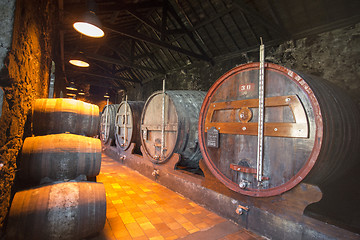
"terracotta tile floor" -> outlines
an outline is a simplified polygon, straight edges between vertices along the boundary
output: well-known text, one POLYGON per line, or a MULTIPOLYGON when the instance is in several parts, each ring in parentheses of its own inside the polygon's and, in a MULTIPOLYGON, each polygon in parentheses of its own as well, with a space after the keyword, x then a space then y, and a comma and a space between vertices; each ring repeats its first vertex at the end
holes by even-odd
POLYGON ((107 220, 103 231, 91 240, 116 239, 122 240, 131 239, 137 240, 144 239, 158 240, 163 239, 221 239, 225 240, 242 239, 262 239, 262 238, 234 224, 159 184, 122 165, 114 160, 103 154, 101 172, 97 179, 98 182, 102 182, 106 188, 107 208, 107 220), (232 231, 224 232, 227 228, 232 231))

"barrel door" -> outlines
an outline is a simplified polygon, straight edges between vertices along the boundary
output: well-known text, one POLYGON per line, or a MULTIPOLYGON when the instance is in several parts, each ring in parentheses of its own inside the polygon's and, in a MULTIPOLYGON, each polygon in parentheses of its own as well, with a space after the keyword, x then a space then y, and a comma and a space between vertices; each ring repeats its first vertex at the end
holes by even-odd
POLYGON ((150 158, 150 160, 156 163, 162 163, 166 161, 171 157, 173 153, 178 153, 182 156, 178 165, 190 168, 199 168, 198 164, 201 154, 198 143, 197 127, 198 123, 200 108, 206 93, 201 91, 181 90, 172 90, 165 93, 157 92, 150 96, 145 104, 141 117, 141 136, 142 146, 145 152, 150 158))
POLYGON ((132 142, 138 144, 136 145, 141 145, 140 136, 140 121, 141 113, 145 102, 139 101, 125 101, 120 104, 116 115, 115 124, 115 136, 117 147, 124 150, 127 150, 132 142))
MULTIPOLYGON (((337 93, 326 85, 308 78, 304 80, 301 76, 290 70, 274 64, 265 63, 265 85, 263 135, 261 181, 257 178, 259 159, 257 155, 259 151, 258 136, 259 90, 258 82, 259 76, 259 63, 252 63, 237 67, 228 72, 215 82, 206 96, 200 113, 199 124, 199 132, 200 146, 205 162, 213 174, 229 188, 245 195, 263 197, 277 195, 294 187, 307 176, 316 163, 318 167, 315 174, 316 181, 323 181, 336 175, 344 155, 348 153, 340 148, 349 149, 349 143, 343 143, 344 136, 352 133, 347 130, 350 123, 343 122, 347 115, 351 119, 351 114, 347 113, 344 107, 333 107, 343 102, 340 98, 325 95, 332 91, 334 96, 337 93), (334 144, 337 137, 343 138, 338 144, 334 144)), ((359 129, 353 123, 355 132, 359 129)), ((356 133, 354 139, 359 139, 356 133)))

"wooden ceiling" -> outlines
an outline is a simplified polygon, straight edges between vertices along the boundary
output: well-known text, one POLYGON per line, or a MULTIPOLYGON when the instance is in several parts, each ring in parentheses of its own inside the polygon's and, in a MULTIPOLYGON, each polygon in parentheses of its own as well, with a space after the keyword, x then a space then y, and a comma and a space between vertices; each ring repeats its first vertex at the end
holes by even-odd
POLYGON ((61 21, 63 36, 65 70, 67 78, 77 81, 85 81, 93 85, 116 89, 126 89, 131 86, 136 87, 155 79, 162 78, 167 72, 177 69, 181 69, 197 61, 201 61, 213 64, 224 59, 233 57, 259 47, 261 37, 267 46, 278 44, 287 40, 300 38, 360 22, 360 0, 354 0, 133 0, 96 0, 96 14, 102 22, 105 33, 105 37, 101 39, 94 39, 81 35, 72 28, 73 23, 87 8, 87 0, 64 0, 61 9, 61 21), (67 64, 70 55, 81 53, 90 63, 90 69, 80 69, 67 64))

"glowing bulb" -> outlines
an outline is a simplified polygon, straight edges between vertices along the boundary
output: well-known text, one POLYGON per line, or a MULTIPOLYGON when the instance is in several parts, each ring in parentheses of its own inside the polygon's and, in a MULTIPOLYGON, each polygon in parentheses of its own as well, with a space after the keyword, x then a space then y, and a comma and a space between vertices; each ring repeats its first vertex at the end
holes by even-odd
POLYGON ((89 63, 85 62, 86 61, 71 59, 73 60, 69 60, 69 62, 73 65, 80 67, 89 67, 89 63))
POLYGON ((92 24, 84 22, 75 22, 73 25, 74 28, 79 32, 85 35, 90 37, 99 38, 104 36, 104 31, 100 28, 92 24))

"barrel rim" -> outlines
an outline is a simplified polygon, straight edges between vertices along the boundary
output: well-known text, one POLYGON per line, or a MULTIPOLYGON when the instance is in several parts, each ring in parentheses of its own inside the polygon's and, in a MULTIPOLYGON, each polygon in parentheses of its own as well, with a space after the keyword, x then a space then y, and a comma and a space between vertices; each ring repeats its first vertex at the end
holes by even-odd
MULTIPOLYGON (((143 133, 142 128, 144 116, 148 105, 152 98, 156 97, 155 96, 164 93, 161 91, 157 91, 155 92, 149 96, 144 105, 143 110, 141 114, 140 123, 140 132, 142 149, 143 149, 146 155, 149 159, 152 162, 157 164, 161 163, 166 163, 172 156, 175 152, 175 148, 173 148, 171 153, 163 160, 158 160, 154 158, 149 154, 143 139, 143 133)), ((172 103, 175 106, 172 99, 171 100, 171 95, 167 94, 170 91, 165 91, 165 94, 169 96, 169 99, 172 103)), ((176 135, 178 135, 180 128, 179 124, 177 124, 177 128, 176 135)), ((177 118, 177 122, 179 122, 179 116, 176 112, 177 118)), ((173 146, 176 146, 178 139, 177 138, 175 145, 173 146)))
POLYGON ((291 80, 304 91, 310 102, 313 109, 316 128, 314 129, 316 130, 314 142, 314 146, 309 157, 302 167, 293 177, 283 184, 272 188, 261 190, 248 188, 248 190, 241 189, 238 184, 236 184, 224 175, 214 164, 211 160, 205 146, 205 131, 202 130, 205 123, 205 119, 210 100, 220 85, 233 75, 244 70, 255 69, 259 69, 260 62, 255 62, 238 66, 230 70, 221 76, 210 88, 206 95, 199 114, 198 130, 199 146, 205 163, 212 174, 231 190, 248 196, 259 197, 268 197, 278 195, 291 189, 301 182, 308 174, 314 166, 319 155, 323 139, 323 120, 320 105, 313 91, 304 79, 297 73, 285 67, 271 63, 265 63, 265 69, 272 69, 286 76, 290 77, 291 80))

